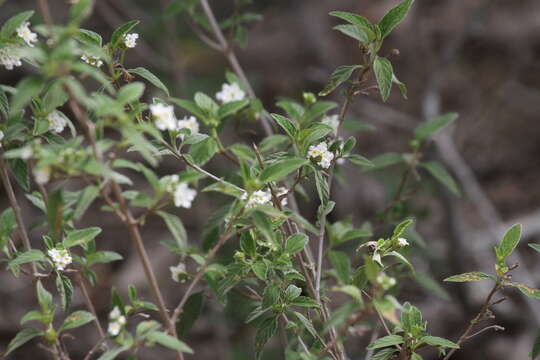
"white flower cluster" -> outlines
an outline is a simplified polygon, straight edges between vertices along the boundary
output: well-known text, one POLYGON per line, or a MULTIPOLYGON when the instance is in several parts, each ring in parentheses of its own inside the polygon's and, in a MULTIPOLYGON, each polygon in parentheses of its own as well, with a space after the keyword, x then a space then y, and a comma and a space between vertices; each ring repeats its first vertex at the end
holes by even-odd
POLYGON ((126 322, 126 318, 121 313, 118 307, 116 305, 112 311, 111 311, 109 315, 110 321, 108 326, 108 330, 107 330, 109 334, 110 335, 114 337, 118 335, 123 327, 125 326, 126 322))
POLYGON ((63 115, 58 111, 54 110, 47 115, 47 119, 49 123, 49 129, 56 133, 60 133, 64 130, 67 125, 67 121, 63 115))
POLYGON ((33 47, 34 47, 34 43, 38 41, 37 36, 37 34, 33 32, 29 29, 30 23, 28 22, 24 22, 16 29, 17 35, 25 41, 28 46, 33 47))
MULTIPOLYGON (((178 120, 177 125, 177 130, 185 129, 189 129, 191 134, 194 134, 199 133, 199 124, 197 120, 194 116, 191 116, 187 117, 187 116, 182 119, 178 120)), ((184 138, 184 134, 180 134, 181 139, 183 140, 184 138)))
POLYGON ((162 183, 166 192, 170 193, 172 195, 175 206, 178 207, 190 208, 194 199, 196 198, 197 191, 188 187, 187 183, 180 183, 179 176, 177 175, 169 175, 164 177, 160 180, 162 183))
POLYGON ((68 250, 64 249, 52 249, 47 252, 50 258, 52 259, 57 270, 62 271, 70 264, 72 263, 72 258, 69 253, 68 250))
POLYGON ((222 90, 216 94, 216 99, 220 101, 220 102, 224 104, 235 101, 243 100, 246 96, 245 92, 243 91, 237 83, 230 84, 226 83, 222 85, 222 90))
POLYGON ((161 131, 168 130, 176 130, 178 124, 174 112, 174 107, 170 105, 166 105, 161 103, 158 103, 150 105, 150 110, 155 122, 156 127, 161 131))
POLYGON ((81 57, 82 60, 88 64, 99 68, 100 67, 103 65, 103 61, 100 60, 100 57, 96 56, 83 54, 81 57))
POLYGON ((20 52, 18 47, 10 45, 0 49, 0 64, 6 68, 7 70, 11 70, 15 67, 21 66, 22 65, 20 52))
POLYGON ((327 116, 329 115, 325 116, 324 116, 321 121, 322 123, 331 127, 335 136, 337 136, 338 131, 340 123, 339 119, 339 115, 333 115, 327 116))
POLYGON ((129 33, 131 34, 126 34, 123 36, 123 40, 126 47, 129 48, 133 48, 136 46, 136 42, 139 36, 137 33, 129 33))
POLYGON ((308 157, 316 161, 319 166, 325 169, 329 168, 333 159, 334 159, 334 154, 328 150, 328 146, 326 142, 321 142, 317 145, 313 145, 309 147, 308 157))
POLYGON ((180 278, 181 275, 186 275, 187 273, 185 264, 182 262, 181 261, 178 265, 169 267, 171 274, 172 280, 176 282, 180 282, 181 279, 180 278))
POLYGON ((51 170, 48 166, 43 168, 34 168, 33 171, 34 178, 37 184, 43 185, 49 182, 51 174, 51 170))
POLYGON ((404 247, 409 245, 409 242, 404 238, 400 238, 402 237, 398 238, 398 244, 400 247, 404 247))
MULTIPOLYGON (((253 208, 257 206, 271 203, 272 199, 272 195, 270 190, 259 190, 252 193, 251 196, 248 196, 248 193, 244 193, 241 198, 241 200, 247 200, 246 208, 253 208)), ((288 192, 287 188, 281 187, 276 190, 276 195, 278 198, 287 194, 288 192)), ((287 197, 283 197, 280 203, 282 207, 287 206, 288 202, 287 197)))
POLYGON ((392 277, 390 277, 384 273, 380 273, 376 278, 376 282, 385 290, 387 290, 396 285, 396 279, 392 277))

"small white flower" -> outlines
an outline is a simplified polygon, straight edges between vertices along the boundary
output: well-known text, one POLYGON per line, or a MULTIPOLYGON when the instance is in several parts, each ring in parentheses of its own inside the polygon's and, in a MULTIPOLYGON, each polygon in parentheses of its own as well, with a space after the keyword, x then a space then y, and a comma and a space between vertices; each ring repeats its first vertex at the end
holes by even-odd
POLYGON ((98 56, 96 56, 83 54, 81 57, 82 60, 88 64, 99 68, 100 67, 103 65, 103 60, 102 62, 98 56))
POLYGON ((30 23, 28 22, 24 22, 16 29, 17 35, 21 38, 26 42, 28 46, 33 47, 34 47, 34 43, 38 41, 37 36, 37 34, 31 31, 29 27, 30 23))
POLYGON ((26 160, 30 159, 33 155, 33 152, 32 147, 27 145, 21 149, 20 156, 21 159, 26 160))
POLYGON ((114 337, 118 335, 119 334, 121 329, 121 325, 117 322, 110 322, 108 326, 108 330, 107 330, 110 335, 114 337))
POLYGON ((186 267, 184 263, 182 262, 181 261, 178 265, 169 267, 171 273, 171 277, 173 281, 178 282, 180 281, 180 275, 186 274, 186 267))
POLYGON ((126 47, 130 48, 134 48, 136 46, 136 42, 139 36, 137 33, 129 33, 131 34, 126 34, 123 36, 123 40, 126 47))
POLYGON ((230 102, 235 101, 243 100, 247 94, 243 91, 237 83, 228 84, 226 83, 222 85, 222 90, 216 94, 216 99, 225 104, 230 102))
POLYGON ((177 186, 173 194, 174 203, 176 207, 190 208, 192 203, 196 196, 197 191, 188 187, 187 183, 181 183, 177 185, 177 186))
POLYGON ((115 306, 111 312, 109 314, 110 319, 114 320, 119 318, 122 315, 118 306, 115 306))
POLYGON ((340 125, 339 116, 340 115, 331 115, 329 116, 324 116, 321 121, 322 123, 327 125, 331 127, 333 131, 334 135, 337 135, 339 126, 340 125))
POLYGON ((52 249, 47 252, 49 256, 53 261, 55 266, 58 271, 63 271, 68 265, 72 263, 72 258, 69 253, 68 250, 64 249, 52 249))
POLYGON ((334 159, 334 154, 328 150, 328 146, 326 142, 322 142, 317 145, 313 145, 309 147, 308 156, 317 162, 319 166, 325 169, 329 168, 333 159, 334 159))
MULTIPOLYGON (((177 130, 185 129, 189 129, 191 134, 194 134, 199 133, 199 123, 198 123, 196 118, 193 116, 187 117, 187 116, 182 119, 178 120, 177 126, 177 130)), ((184 134, 180 134, 180 136, 183 141, 184 135, 184 134)))
POLYGON ((63 115, 58 111, 54 110, 48 114, 47 118, 49 122, 49 127, 52 131, 56 133, 60 133, 64 130, 67 125, 67 121, 63 115))
POLYGON ((266 204, 270 202, 272 197, 270 191, 267 191, 259 190, 254 192, 249 196, 249 200, 247 192, 243 194, 241 199, 244 200, 248 199, 247 202, 246 207, 248 208, 252 208, 257 206, 266 204))
POLYGON ((175 174, 173 175, 168 175, 161 178, 160 181, 164 188, 166 192, 173 194, 179 182, 179 176, 175 174))
POLYGON ((125 316, 121 315, 123 316, 119 316, 116 321, 119 325, 124 326, 126 324, 126 320, 125 316))
POLYGON ((376 277, 376 282, 385 290, 387 290, 396 285, 396 279, 392 277, 387 276, 385 273, 381 273, 376 277))
POLYGON ((161 103, 158 103, 150 105, 150 110, 153 117, 155 121, 155 124, 158 129, 162 131, 167 130, 176 130, 178 125, 176 118, 174 114, 174 110, 173 106, 167 105, 161 103))
POLYGON ((34 169, 33 172, 34 178, 36 182, 37 183, 43 185, 49 182, 50 179, 51 171, 49 167, 43 167, 45 168, 34 169))
POLYGON ((400 238, 402 237, 398 238, 398 244, 400 247, 404 247, 409 245, 409 242, 404 238, 400 238))
POLYGON ((6 68, 7 70, 11 70, 15 67, 22 66, 21 58, 20 49, 15 46, 10 45, 0 49, 0 64, 6 68))

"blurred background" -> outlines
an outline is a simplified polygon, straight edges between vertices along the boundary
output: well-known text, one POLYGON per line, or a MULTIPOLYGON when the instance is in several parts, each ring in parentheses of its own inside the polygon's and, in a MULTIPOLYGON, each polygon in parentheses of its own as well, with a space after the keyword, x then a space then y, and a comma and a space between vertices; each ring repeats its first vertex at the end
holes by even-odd
MULTIPOLYGON (((523 224, 524 240, 511 260, 521 263, 514 278, 536 288, 540 285, 540 257, 525 244, 538 241, 540 231, 540 1, 536 0, 417 0, 407 18, 387 40, 382 55, 399 48, 399 55, 391 57, 397 76, 409 87, 408 101, 401 98, 396 90, 384 105, 377 93, 355 100, 348 117, 368 124, 364 130, 348 134, 357 136, 359 153, 371 157, 387 152, 407 152, 413 128, 426 119, 452 110, 461 114, 455 125, 436 138, 424 158, 442 161, 460 184, 463 195, 457 198, 429 179, 407 206, 418 217, 413 261, 421 281, 405 280, 397 298, 402 302, 409 301, 421 308, 432 334, 456 340, 489 292, 489 282, 460 285, 441 282, 450 275, 470 271, 493 272, 493 246, 507 227, 518 222, 523 224)), ((237 51, 242 66, 268 111, 277 111, 276 98, 284 96, 301 100, 302 91, 319 92, 336 66, 358 63, 360 54, 353 40, 331 29, 339 22, 327 15, 330 10, 341 10, 359 13, 376 23, 397 0, 257 0, 245 9, 264 15, 261 21, 250 22, 246 46, 237 51)), ((159 76, 177 98, 191 98, 195 90, 214 95, 221 87, 228 64, 220 54, 204 45, 191 31, 185 15, 174 13, 170 0, 97 0, 93 15, 84 27, 102 34, 106 40, 115 28, 131 19, 140 19, 138 46, 127 56, 127 67, 145 66, 159 76), (167 7, 172 15, 162 15, 167 7)), ((540 304, 510 289, 504 293, 509 299, 495 308, 495 323, 507 328, 505 332, 488 332, 470 340, 454 359, 527 359, 540 323, 540 304)), ((186 341, 196 350, 193 359, 252 359, 253 330, 243 323, 249 307, 223 307, 210 297, 205 300, 203 312, 186 341)), ((135 284, 142 296, 151 301, 143 273, 125 228, 112 216, 103 216, 96 202, 81 226, 103 226, 98 248, 120 252, 126 260, 98 268, 99 285, 89 291, 104 325, 110 308, 110 288, 115 285, 127 299, 127 284, 135 284)), ((337 205, 329 220, 351 216, 357 226, 371 219, 388 205, 390 191, 403 169, 393 169, 395 175, 364 174, 346 165, 343 178, 333 189, 337 205)), ((35 306, 32 285, 4 271, 0 273, 0 349, 20 330, 19 318, 35 306)), ((169 306, 177 302, 186 288, 171 280, 168 267, 176 264, 178 259, 159 243, 171 237, 160 219, 152 217, 142 231, 169 306)), ((221 197, 200 193, 192 209, 176 211, 186 225, 192 245, 201 243, 200 229, 220 203, 221 197)), ((75 331, 76 340, 65 340, 75 359, 81 359, 98 339, 93 327, 86 326, 75 331)), ((257 124, 234 124, 226 133, 224 142, 261 140, 263 132, 257 124)), ((0 10, 0 23, 21 10, 36 9, 33 0, 6 0, 0 10)), ((358 328, 349 345, 351 359, 361 359, 369 336, 358 328)), ((0 70, 0 83, 14 86, 22 76, 35 71, 29 64, 12 71, 0 70)), ((15 352, 11 359, 46 359, 46 355, 33 344, 15 352)), ((68 1, 50 0, 55 23, 66 20, 68 1)), ((40 223, 41 216, 17 189, 28 223, 40 223)), ((212 0, 211 4, 220 20, 231 15, 233 2, 212 0)), ((179 164, 170 159, 161 165, 162 175, 179 171, 179 164)), ((156 351, 140 354, 141 359, 172 358, 172 354, 156 351)), ((207 165, 215 173, 226 172, 226 165, 216 159, 207 165)), ((312 219, 317 203, 300 203, 305 215, 312 219)), ((282 358, 277 340, 267 359, 282 358)), ((41 228, 30 232, 34 243, 39 243, 41 228)), ((76 293, 75 306, 82 307, 84 301, 76 293)), ((1 195, 1 208, 9 206, 5 195, 1 195)), ((339 91, 331 96, 340 103, 339 91)), ((33 24, 41 22, 36 14, 33 24)))

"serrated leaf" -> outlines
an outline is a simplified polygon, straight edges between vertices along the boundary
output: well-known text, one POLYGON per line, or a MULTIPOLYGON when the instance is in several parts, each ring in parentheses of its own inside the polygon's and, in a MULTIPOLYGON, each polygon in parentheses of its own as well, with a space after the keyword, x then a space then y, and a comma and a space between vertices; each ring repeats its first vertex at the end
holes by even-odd
POLYGON ((157 214, 162 217, 166 225, 176 241, 179 248, 184 252, 187 248, 187 233, 183 224, 179 217, 162 211, 158 211, 157 214))
POLYGON ((513 252, 519 243, 521 236, 521 224, 515 224, 509 229, 505 233, 499 247, 497 249, 497 258, 503 261, 513 252))
POLYGON ((223 119, 227 117, 235 114, 243 108, 249 104, 250 100, 248 99, 243 99, 245 100, 241 100, 229 102, 221 106, 220 107, 218 111, 218 119, 223 119))
POLYGON ((297 233, 290 236, 286 241, 285 248, 285 252, 292 255, 304 249, 304 248, 309 241, 309 239, 306 234, 301 233, 297 233))
POLYGON ((436 117, 432 119, 417 126, 414 132, 416 140, 422 141, 435 134, 445 128, 452 123, 460 116, 456 113, 448 113, 436 117))
POLYGON ((376 340, 369 345, 368 345, 367 349, 376 349, 395 345, 402 344, 404 341, 403 337, 398 335, 390 335, 383 337, 376 340))
POLYGON ((201 291, 191 295, 186 302, 184 306, 184 310, 182 314, 177 322, 176 327, 179 338, 185 338, 187 333, 193 326, 195 322, 201 313, 203 305, 203 292, 201 291))
POLYGON ((319 91, 319 96, 324 96, 328 95, 336 89, 340 85, 349 79, 353 72, 358 69, 363 67, 360 65, 344 65, 337 67, 331 75, 328 83, 323 90, 319 91))
POLYGON ((147 337, 148 339, 168 348, 182 352, 186 353, 193 354, 193 351, 188 345, 174 337, 171 336, 163 332, 159 332, 151 332, 147 337))
POLYGON ((268 318, 263 321, 257 330, 255 338, 255 348, 257 355, 258 359, 263 349, 265 344, 276 334, 278 327, 278 322, 276 318, 272 317, 273 318, 268 318))
POLYGON ((33 16, 34 12, 33 10, 28 10, 30 11, 25 11, 17 14, 8 19, 4 24, 0 30, 0 38, 9 38, 15 32, 17 28, 33 16))
POLYGON ((488 279, 491 279, 491 276, 487 274, 480 272, 467 272, 469 273, 465 273, 457 275, 452 276, 445 279, 442 281, 451 282, 475 282, 488 279))
POLYGON ((379 89, 383 101, 386 101, 389 97, 392 86, 393 72, 392 66, 389 60, 385 58, 377 56, 373 64, 373 68, 379 89))
POLYGON ((276 181, 281 180, 286 176, 297 169, 304 165, 308 163, 308 159, 296 158, 288 158, 279 160, 267 166, 261 173, 259 177, 260 181, 267 183, 272 181, 276 181))
POLYGON ((92 240, 101 233, 101 229, 97 227, 85 228, 87 229, 76 230, 69 232, 67 236, 63 239, 63 244, 65 248, 69 248, 74 246, 83 245, 92 240))
POLYGON ((138 75, 139 76, 146 80, 156 87, 162 90, 166 93, 167 96, 171 96, 168 89, 159 78, 152 73, 148 70, 142 67, 136 67, 138 68, 130 69, 128 71, 129 73, 138 75))
POLYGON ((394 28, 396 26, 402 21, 407 14, 414 0, 404 0, 398 5, 389 11, 378 24, 381 31, 382 39, 389 35, 394 28))
POLYGON ((300 313, 295 311, 294 314, 310 334, 315 338, 317 338, 318 334, 310 320, 306 318, 303 314, 300 313))
POLYGON ((366 43, 369 41, 369 37, 367 33, 361 28, 358 26, 350 24, 342 24, 334 27, 335 30, 337 30, 346 35, 357 40, 362 43, 366 43))
POLYGON ((60 329, 62 331, 82 326, 94 320, 96 318, 92 314, 86 311, 76 311, 68 316, 64 321, 60 329))
POLYGON ((420 339, 420 343, 425 343, 432 346, 439 346, 448 348, 452 348, 459 349, 460 347, 459 345, 449 340, 440 337, 432 336, 425 336, 420 339))
POLYGON ((113 33, 111 37, 111 43, 113 47, 117 47, 119 45, 123 38, 123 36, 133 29, 139 22, 138 20, 132 20, 117 28, 113 33))
POLYGON ((442 184, 448 188, 454 195, 458 196, 462 195, 461 194, 459 187, 453 178, 443 166, 440 163, 433 161, 421 163, 420 162, 420 166, 424 168, 437 180, 442 184))
POLYGON ((14 339, 8 344, 5 354, 6 356, 16 349, 29 341, 35 337, 43 335, 43 331, 37 329, 31 328, 26 328, 17 333, 14 339))
POLYGON ((298 129, 295 123, 287 118, 281 115, 272 113, 271 116, 282 129, 292 138, 296 138, 297 133, 298 129))

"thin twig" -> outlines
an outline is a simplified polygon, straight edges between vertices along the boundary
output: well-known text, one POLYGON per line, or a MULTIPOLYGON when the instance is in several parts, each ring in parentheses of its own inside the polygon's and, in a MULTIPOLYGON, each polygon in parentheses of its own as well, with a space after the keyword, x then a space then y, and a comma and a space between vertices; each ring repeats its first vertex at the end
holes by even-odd
POLYGON ((80 272, 77 272, 76 276, 83 295, 83 297, 87 306, 90 311, 94 316, 94 322, 100 336, 102 338, 106 337, 105 333, 100 323, 98 318, 97 313, 88 293, 84 279, 80 272))

